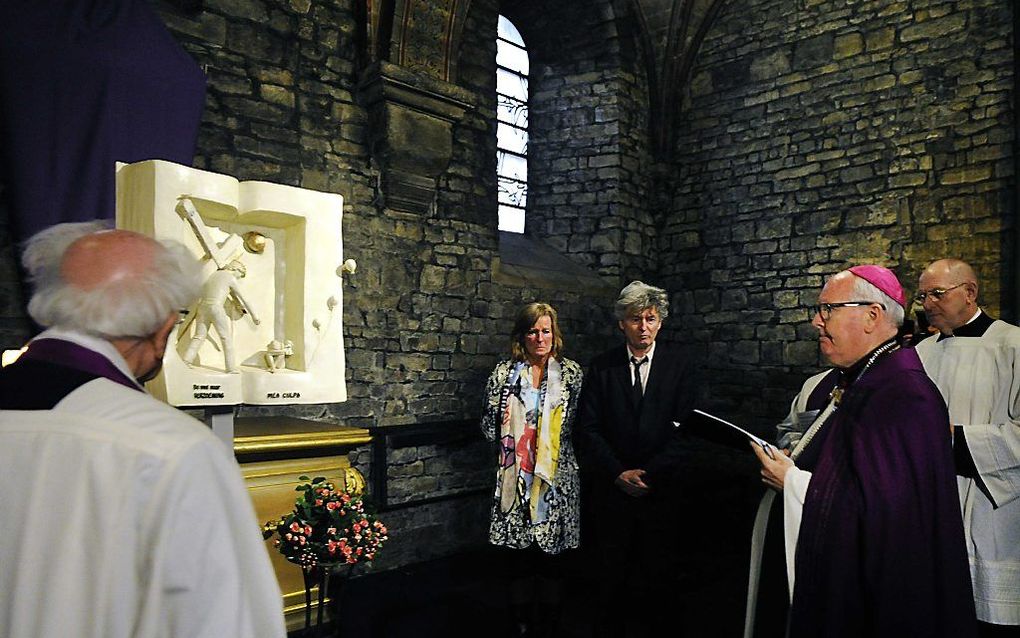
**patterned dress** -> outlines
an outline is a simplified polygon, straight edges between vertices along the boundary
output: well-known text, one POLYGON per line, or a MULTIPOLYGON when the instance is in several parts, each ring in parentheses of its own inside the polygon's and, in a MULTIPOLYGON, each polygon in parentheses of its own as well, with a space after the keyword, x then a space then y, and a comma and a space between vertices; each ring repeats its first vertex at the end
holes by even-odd
MULTIPOLYGON (((536 525, 531 524, 529 508, 521 502, 505 513, 500 505, 500 485, 497 479, 491 515, 490 540, 492 544, 522 549, 535 543, 545 553, 556 554, 566 549, 575 548, 579 545, 580 511, 580 485, 577 463, 571 440, 571 435, 576 416, 583 376, 580 366, 572 360, 564 359, 560 361, 562 370, 562 395, 565 414, 561 428, 559 444, 559 458, 552 486, 548 493, 548 519, 536 525)), ((498 364, 488 379, 480 428, 488 440, 496 441, 500 436, 503 413, 500 403, 505 387, 515 365, 514 361, 507 360, 498 364)), ((536 404, 540 406, 545 394, 548 375, 544 375, 536 404)), ((537 418, 538 410, 529 410, 529 418, 537 418)), ((498 454, 503 455, 502 448, 498 454)))

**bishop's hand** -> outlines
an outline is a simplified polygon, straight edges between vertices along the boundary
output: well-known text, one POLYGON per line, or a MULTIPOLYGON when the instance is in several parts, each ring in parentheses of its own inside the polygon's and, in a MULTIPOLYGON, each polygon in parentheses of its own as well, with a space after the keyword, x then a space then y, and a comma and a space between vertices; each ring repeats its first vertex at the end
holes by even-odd
POLYGON ((750 442, 751 447, 762 466, 761 472, 762 480, 766 485, 780 491, 783 489, 785 476, 789 469, 795 466, 794 462, 784 454, 775 454, 775 448, 770 447, 766 448, 754 442, 750 442))

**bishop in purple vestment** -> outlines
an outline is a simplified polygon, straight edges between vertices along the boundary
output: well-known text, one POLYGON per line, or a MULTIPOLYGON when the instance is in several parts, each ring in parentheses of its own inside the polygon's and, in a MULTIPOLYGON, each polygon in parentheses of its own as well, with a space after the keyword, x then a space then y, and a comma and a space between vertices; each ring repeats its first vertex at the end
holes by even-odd
POLYGON ((893 272, 878 266, 857 266, 831 277, 821 292, 814 320, 823 356, 842 372, 833 397, 835 408, 824 424, 818 460, 811 474, 795 467, 789 459, 757 450, 765 482, 783 491, 784 507, 798 507, 795 491, 802 496, 799 528, 786 531, 797 535, 789 632, 790 637, 975 637, 976 623, 954 471, 948 414, 940 393, 927 376, 914 350, 899 348, 895 337, 903 318, 904 293, 893 272))

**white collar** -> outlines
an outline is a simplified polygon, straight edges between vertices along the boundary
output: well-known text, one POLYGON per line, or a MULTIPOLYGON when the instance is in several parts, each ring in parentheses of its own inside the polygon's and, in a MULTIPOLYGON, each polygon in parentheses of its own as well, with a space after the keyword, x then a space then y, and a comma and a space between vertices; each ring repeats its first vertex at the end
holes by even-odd
POLYGON ((119 370, 138 387, 143 388, 137 382, 133 373, 123 357, 110 342, 104 339, 75 331, 57 328, 49 328, 32 339, 57 339, 73 343, 101 355, 110 361, 119 370))
POLYGON ((963 325, 965 325, 969 324, 976 320, 982 313, 982 311, 980 307, 978 307, 976 311, 972 317, 963 325))
MULTIPOLYGON (((654 340, 652 344, 643 357, 650 366, 654 353, 656 344, 654 340)), ((628 361, 635 356, 628 345, 626 345, 626 350, 628 361)))

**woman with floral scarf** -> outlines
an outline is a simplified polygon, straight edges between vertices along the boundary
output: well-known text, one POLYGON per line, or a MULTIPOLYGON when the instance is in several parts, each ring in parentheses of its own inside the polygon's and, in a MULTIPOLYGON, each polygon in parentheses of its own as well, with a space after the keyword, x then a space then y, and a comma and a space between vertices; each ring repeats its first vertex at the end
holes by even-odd
POLYGON ((579 545, 580 489, 577 464, 571 442, 571 431, 576 415, 583 375, 579 364, 562 356, 563 344, 555 309, 546 303, 532 303, 523 307, 517 316, 511 337, 511 358, 498 364, 488 379, 481 428, 488 439, 498 442, 496 481, 490 524, 490 542, 495 545, 524 550, 516 555, 512 572, 521 576, 511 583, 509 605, 523 627, 534 631, 534 625, 556 623, 561 595, 562 558, 553 556, 579 545))

